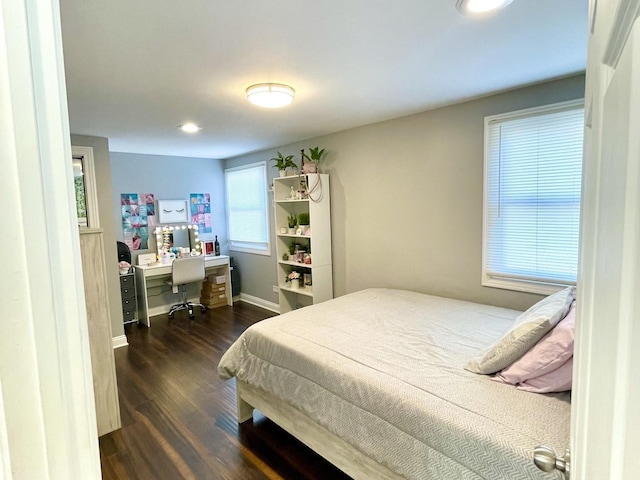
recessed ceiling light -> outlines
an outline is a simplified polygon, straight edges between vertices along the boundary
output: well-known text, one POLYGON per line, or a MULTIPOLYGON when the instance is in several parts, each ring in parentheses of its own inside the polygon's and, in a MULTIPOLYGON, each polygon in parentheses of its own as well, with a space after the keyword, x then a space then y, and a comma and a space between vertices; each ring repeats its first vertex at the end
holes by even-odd
POLYGON ((290 104, 293 100, 295 92, 292 87, 283 84, 267 83, 253 85, 247 88, 246 92, 248 101, 255 105, 266 108, 279 108, 290 104))
POLYGON ((185 132, 190 133, 195 133, 200 130, 200 127, 193 123, 185 123, 187 124, 180 125, 178 128, 185 132))
POLYGON ((513 0, 458 0, 456 5, 458 10, 466 14, 479 14, 503 8, 510 4, 513 0))

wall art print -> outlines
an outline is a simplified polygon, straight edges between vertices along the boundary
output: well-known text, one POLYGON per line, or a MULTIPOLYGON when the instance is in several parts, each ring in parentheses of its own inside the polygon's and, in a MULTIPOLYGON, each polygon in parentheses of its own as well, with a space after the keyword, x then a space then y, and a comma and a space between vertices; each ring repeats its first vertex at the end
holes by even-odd
POLYGON ((190 193, 190 205, 191 223, 197 225, 200 233, 212 233, 211 205, 210 204, 210 193, 190 193))
POLYGON ((144 250, 148 249, 149 231, 156 226, 155 213, 154 194, 150 193, 127 193, 121 195, 121 206, 123 230, 123 241, 128 245, 131 250, 144 250))
POLYGON ((188 200, 158 200, 158 211, 160 224, 179 223, 189 223, 189 215, 188 200))

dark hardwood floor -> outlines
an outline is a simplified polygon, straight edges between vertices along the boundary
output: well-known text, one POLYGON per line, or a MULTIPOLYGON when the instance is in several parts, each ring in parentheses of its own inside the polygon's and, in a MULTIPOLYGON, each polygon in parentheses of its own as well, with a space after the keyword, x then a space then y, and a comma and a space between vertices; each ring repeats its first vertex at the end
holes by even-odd
POLYGON ((166 315, 152 318, 152 328, 129 326, 125 329, 130 346, 115 350, 122 423, 122 428, 100 438, 102 474, 104 480, 246 479, 345 479, 349 478, 256 411, 254 420, 239 426, 236 421, 235 381, 219 381, 216 370, 219 359, 231 343, 249 326, 274 314, 239 301, 233 306, 208 310, 203 316, 197 311, 195 321, 190 325, 185 312, 178 312, 170 325, 166 315))

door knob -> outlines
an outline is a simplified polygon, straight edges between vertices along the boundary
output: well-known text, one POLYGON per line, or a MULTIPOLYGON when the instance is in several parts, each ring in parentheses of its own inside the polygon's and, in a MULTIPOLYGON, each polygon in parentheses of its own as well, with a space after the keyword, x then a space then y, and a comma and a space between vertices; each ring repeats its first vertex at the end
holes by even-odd
POLYGON ((533 461, 535 465, 541 470, 545 472, 551 472, 556 469, 563 473, 565 480, 570 480, 570 449, 566 450, 564 457, 558 457, 553 449, 547 446, 539 446, 534 449, 533 461))

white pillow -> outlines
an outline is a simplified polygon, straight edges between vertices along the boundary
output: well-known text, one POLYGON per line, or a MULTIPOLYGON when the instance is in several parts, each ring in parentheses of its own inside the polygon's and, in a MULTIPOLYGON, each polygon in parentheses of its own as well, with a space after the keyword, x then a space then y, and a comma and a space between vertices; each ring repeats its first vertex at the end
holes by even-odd
POLYGON ((562 319, 566 316, 575 297, 575 287, 571 286, 547 297, 534 305, 516 319, 512 327, 496 342, 485 350, 477 357, 471 360, 464 368, 470 371, 481 374, 491 374, 499 371, 507 367, 517 360, 531 348, 562 319))
POLYGON ((509 366, 498 373, 492 379, 499 382, 515 385, 523 383, 527 380, 545 375, 557 369, 566 363, 573 355, 576 310, 574 300, 568 314, 537 343, 520 358, 509 366))

